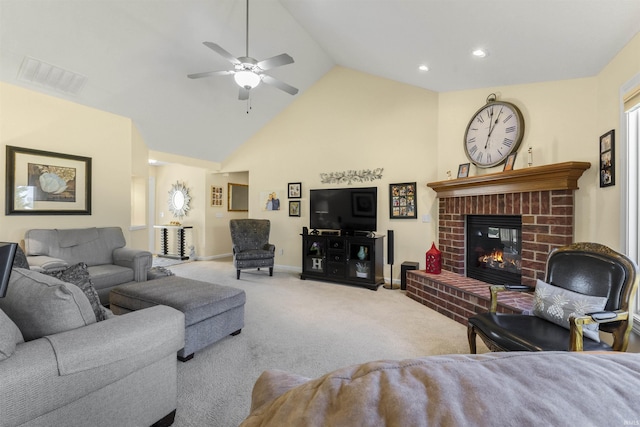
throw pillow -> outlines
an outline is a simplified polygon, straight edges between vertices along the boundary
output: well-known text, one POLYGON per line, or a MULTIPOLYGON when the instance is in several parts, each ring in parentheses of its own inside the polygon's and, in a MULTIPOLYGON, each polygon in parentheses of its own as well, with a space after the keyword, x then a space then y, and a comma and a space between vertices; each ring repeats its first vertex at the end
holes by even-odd
POLYGON ((80 288, 72 284, 63 282, 56 278, 30 270, 14 268, 11 275, 9 284, 5 298, 0 298, 0 307, 22 332, 23 337, 27 341, 85 326, 96 322, 96 317, 87 298, 80 288))
MULTIPOLYGON (((565 328, 569 329, 569 317, 572 315, 581 316, 587 313, 595 312, 604 310, 608 298, 585 295, 574 292, 537 280, 534 301, 534 315, 541 317, 565 328)), ((583 335, 597 342, 600 342, 598 324, 583 325, 583 335)))
POLYGON ((0 361, 8 358, 15 352, 16 344, 24 342, 23 337, 19 329, 11 319, 0 309, 0 361))
POLYGON ((88 269, 88 266, 84 263, 79 263, 57 272, 45 272, 43 273, 57 278, 64 282, 73 284, 79 287, 85 294, 90 302, 95 315, 98 322, 108 318, 106 311, 100 302, 99 296, 92 283, 88 269))
POLYGON ((13 268, 19 268, 30 269, 26 256, 24 252, 20 246, 18 244, 13 264, 13 268))

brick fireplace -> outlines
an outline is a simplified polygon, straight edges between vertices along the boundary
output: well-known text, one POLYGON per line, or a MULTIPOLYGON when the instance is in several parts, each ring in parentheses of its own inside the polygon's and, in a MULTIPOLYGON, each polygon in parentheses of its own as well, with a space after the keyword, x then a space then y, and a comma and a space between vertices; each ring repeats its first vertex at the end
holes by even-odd
MULTIPOLYGON (((574 228, 574 192, 578 188, 577 181, 590 164, 586 162, 567 162, 557 164, 438 182, 427 184, 438 193, 439 212, 438 229, 438 247, 442 253, 443 270, 452 273, 441 276, 409 271, 407 277, 407 295, 432 308, 453 305, 453 309, 441 309, 437 310, 465 324, 466 318, 475 312, 487 310, 488 304, 488 285, 473 279, 465 278, 465 215, 522 215, 522 284, 535 285, 536 279, 544 279, 547 255, 553 248, 572 243, 574 228)), ((518 302, 518 296, 510 295, 512 304, 501 304, 502 312, 521 311, 530 305, 530 300, 518 302)))
POLYGON ((442 252, 443 268, 454 273, 465 274, 465 215, 522 215, 522 284, 534 285, 537 278, 544 279, 546 257, 552 248, 570 244, 573 240, 574 204, 573 190, 555 190, 553 191, 530 191, 518 193, 439 198, 439 248, 442 252))

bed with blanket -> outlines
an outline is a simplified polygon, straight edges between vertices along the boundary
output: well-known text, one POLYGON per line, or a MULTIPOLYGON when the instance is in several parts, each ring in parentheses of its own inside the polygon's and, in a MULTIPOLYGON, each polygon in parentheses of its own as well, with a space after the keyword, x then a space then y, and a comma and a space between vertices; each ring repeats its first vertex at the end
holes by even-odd
POLYGON ((241 427, 298 425, 311 426, 474 426, 574 425, 591 426, 640 424, 640 353, 512 352, 474 355, 442 355, 396 361, 376 361, 342 368, 314 380, 278 370, 264 371, 253 387, 251 411, 241 427))

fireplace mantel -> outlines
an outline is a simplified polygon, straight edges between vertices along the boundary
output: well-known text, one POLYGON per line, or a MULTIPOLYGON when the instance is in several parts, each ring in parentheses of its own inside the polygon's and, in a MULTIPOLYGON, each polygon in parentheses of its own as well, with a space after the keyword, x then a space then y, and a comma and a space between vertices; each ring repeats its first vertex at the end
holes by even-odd
POLYGON ((571 161, 562 163, 533 167, 482 175, 428 183, 427 186, 437 192, 438 197, 457 197, 537 191, 558 190, 573 190, 578 189, 577 181, 586 170, 590 168, 591 163, 571 161))

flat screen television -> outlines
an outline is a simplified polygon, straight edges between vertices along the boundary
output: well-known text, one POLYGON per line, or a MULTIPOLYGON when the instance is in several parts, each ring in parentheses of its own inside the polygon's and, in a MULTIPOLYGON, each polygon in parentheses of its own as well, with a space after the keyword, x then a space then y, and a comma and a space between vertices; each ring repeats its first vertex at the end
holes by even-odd
POLYGON ((316 230, 339 230, 344 234, 352 234, 359 231, 369 232, 377 230, 377 187, 359 188, 317 189, 310 189, 310 228, 316 230))
POLYGON ((9 281, 17 248, 17 243, 12 243, 0 242, 0 298, 3 298, 6 294, 7 289, 9 281))

